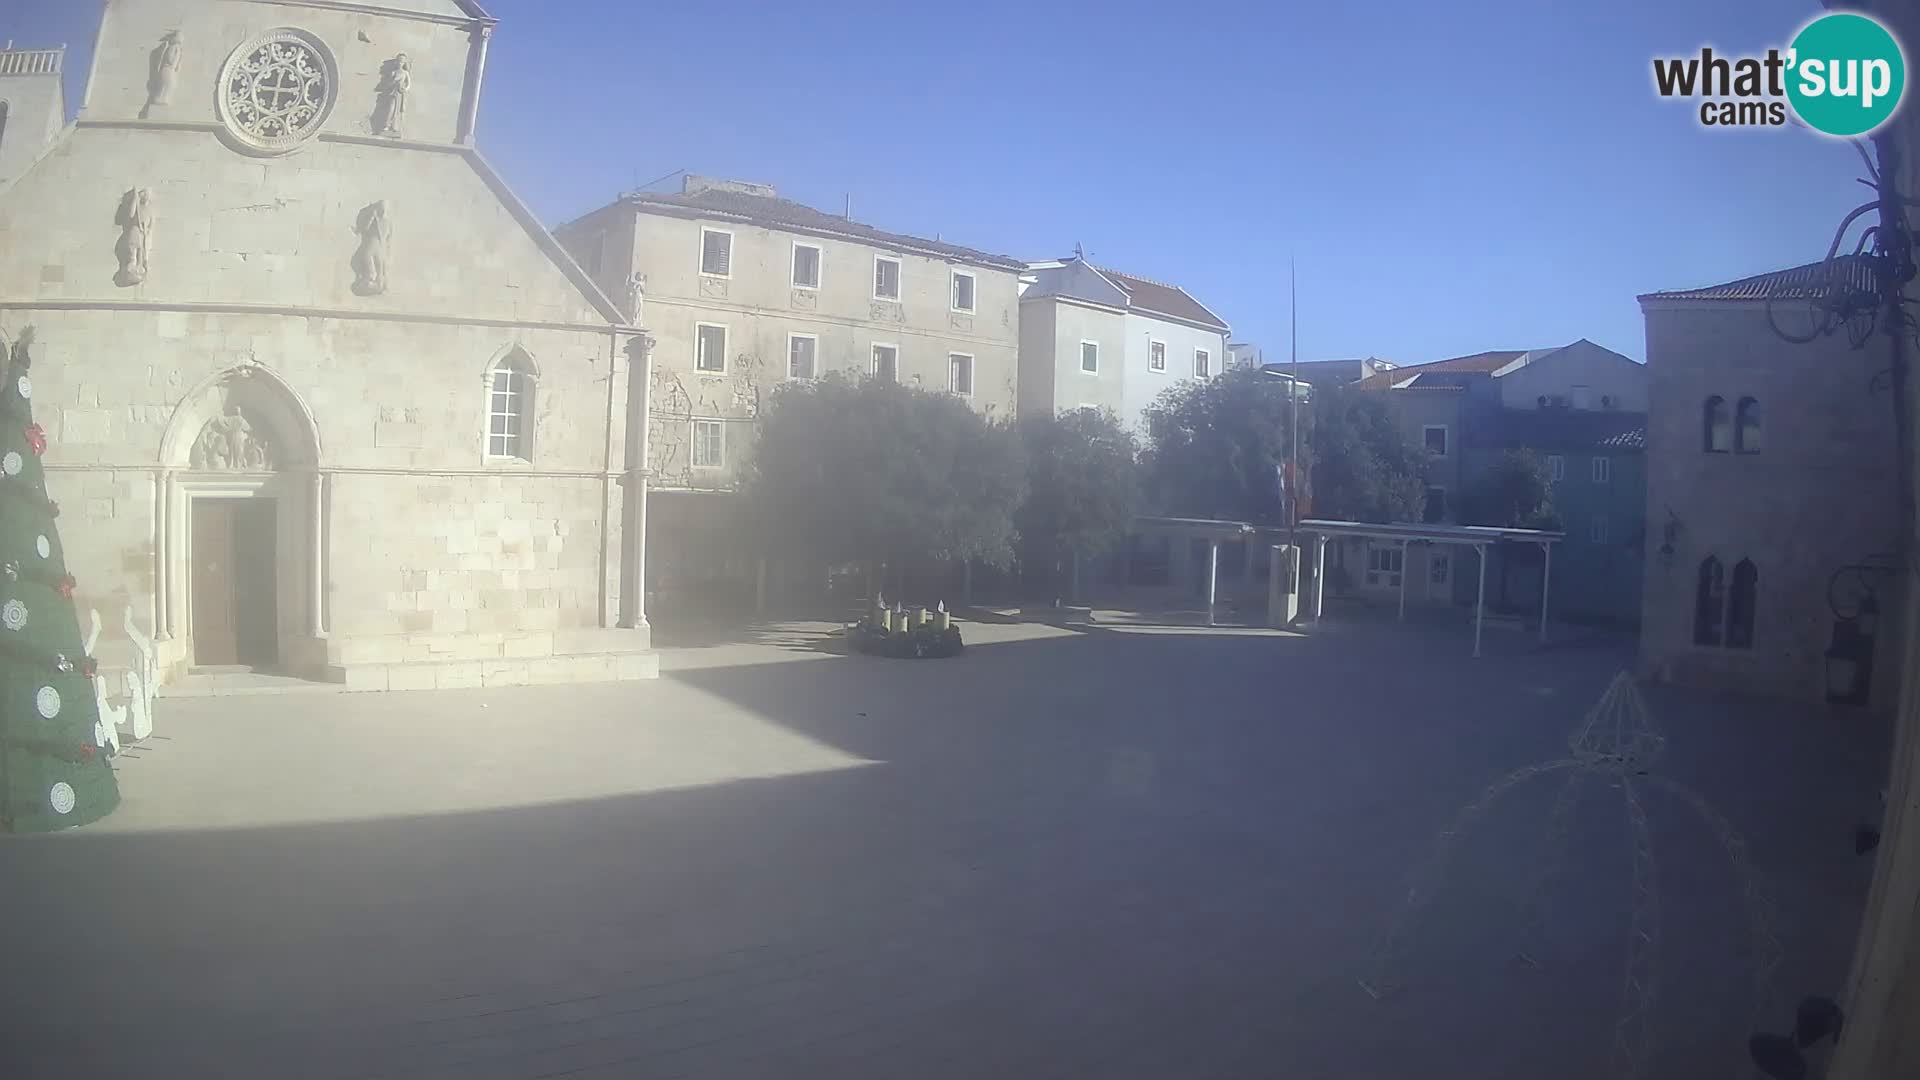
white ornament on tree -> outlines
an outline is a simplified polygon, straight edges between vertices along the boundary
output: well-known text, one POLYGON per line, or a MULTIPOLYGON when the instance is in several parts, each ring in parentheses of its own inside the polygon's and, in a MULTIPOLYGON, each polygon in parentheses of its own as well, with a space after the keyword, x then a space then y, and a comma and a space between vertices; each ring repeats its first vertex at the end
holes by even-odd
POLYGON ((21 398, 30 400, 32 395, 32 386, 30 378, 25 375, 20 375, 17 380, 17 389, 18 393, 21 398))
POLYGON ((16 451, 8 451, 0 461, 0 470, 8 476, 18 476, 24 467, 24 462, 20 454, 16 451))
POLYGON ((58 814, 64 815, 72 811, 76 802, 75 790, 66 782, 56 782, 49 791, 49 802, 53 810, 58 814))
POLYGON ((36 709, 44 719, 51 720, 57 717, 60 711, 61 705, 60 695, 56 689, 50 685, 41 687, 37 692, 35 698, 36 709))
POLYGON ((36 536, 36 550, 40 558, 45 559, 51 557, 51 544, 48 538, 43 534, 36 536))
POLYGON ((11 599, 0 610, 0 625, 4 625, 6 629, 17 632, 25 626, 28 618, 28 611, 24 603, 17 599, 11 599))

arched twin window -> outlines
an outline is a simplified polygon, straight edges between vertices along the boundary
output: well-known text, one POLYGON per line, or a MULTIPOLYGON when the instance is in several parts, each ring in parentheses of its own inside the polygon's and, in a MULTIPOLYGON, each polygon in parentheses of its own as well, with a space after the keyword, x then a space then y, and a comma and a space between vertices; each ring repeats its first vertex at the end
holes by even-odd
POLYGON ((537 376, 530 358, 516 348, 496 361, 489 370, 487 381, 488 412, 486 434, 486 457, 494 459, 531 461, 537 376))
POLYGON ((1761 448, 1761 407, 1756 397, 1742 396, 1730 411, 1726 398, 1716 395, 1707 398, 1702 407, 1702 428, 1703 450, 1708 453, 1757 454, 1761 448))
POLYGON ((1716 395, 1707 398, 1703 406, 1703 449, 1709 453, 1728 453, 1732 447, 1732 431, 1728 406, 1724 398, 1716 395))
POLYGON ((1744 649, 1753 648, 1757 597, 1758 569, 1751 560, 1743 559, 1734 566, 1730 590, 1723 565, 1717 557, 1709 556, 1700 564, 1696 586, 1693 640, 1696 645, 1744 649))
POLYGON ((1739 399, 1735 412, 1734 452, 1744 454, 1754 454, 1759 452, 1761 447, 1761 408, 1756 398, 1747 396, 1739 399))

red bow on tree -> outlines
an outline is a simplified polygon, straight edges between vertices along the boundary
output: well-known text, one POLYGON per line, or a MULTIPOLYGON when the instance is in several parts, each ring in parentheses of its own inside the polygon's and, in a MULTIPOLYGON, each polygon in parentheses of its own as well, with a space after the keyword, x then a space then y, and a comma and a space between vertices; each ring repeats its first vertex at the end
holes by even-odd
POLYGON ((80 665, 80 670, 84 677, 91 678, 96 675, 98 668, 97 661, 91 656, 85 656, 80 665))
POLYGON ((36 422, 28 426, 25 430, 28 443, 32 453, 38 456, 44 453, 47 445, 47 440, 45 432, 42 426, 36 422))
POLYGON ((82 761, 90 761, 94 756, 96 752, 96 746, 89 744, 82 744, 79 748, 80 757, 82 761))
POLYGON ((57 585, 58 590, 63 598, 72 599, 78 581, 70 574, 62 576, 57 585))

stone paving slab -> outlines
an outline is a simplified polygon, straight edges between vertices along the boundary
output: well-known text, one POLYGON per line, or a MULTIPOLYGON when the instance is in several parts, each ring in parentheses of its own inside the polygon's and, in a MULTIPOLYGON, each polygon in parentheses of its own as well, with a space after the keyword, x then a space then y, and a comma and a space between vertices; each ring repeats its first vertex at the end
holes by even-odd
MULTIPOLYGON (((177 700, 157 718, 159 738, 120 762, 126 806, 99 827, 0 842, 0 880, 9 881, 0 1076, 174 1075, 412 1080, 428 1077, 1125 1077, 1600 1076, 1618 1002, 1625 915, 1625 831, 1600 784, 1578 820, 1575 864, 1557 902, 1545 972, 1520 970, 1502 950, 1552 789, 1521 789, 1467 849, 1413 956, 1405 997, 1373 1003, 1353 981, 1440 822, 1509 768, 1564 753, 1565 734, 1625 658, 1605 641, 1467 659, 1447 628, 1357 627, 1313 636, 976 622, 958 659, 911 663, 840 654, 821 623, 767 625, 740 640, 663 652, 664 678, 651 684, 177 700)), ((1870 866, 1851 857, 1847 830, 1872 804, 1874 735, 1837 735, 1830 716, 1656 693, 1672 742, 1667 769, 1700 789, 1743 831, 1781 906, 1782 995, 1830 989, 1843 972, 1870 866)), ((1745 1016, 1735 935, 1713 932, 1737 909, 1711 837, 1668 807, 1656 809, 1670 982, 1653 1076, 1691 1077, 1737 1065, 1745 1016)))

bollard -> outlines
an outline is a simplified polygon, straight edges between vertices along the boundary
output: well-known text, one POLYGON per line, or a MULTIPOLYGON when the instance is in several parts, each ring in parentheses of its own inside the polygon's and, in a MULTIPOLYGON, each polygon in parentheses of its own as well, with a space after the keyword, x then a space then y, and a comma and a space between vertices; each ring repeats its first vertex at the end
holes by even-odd
POLYGON ((952 624, 950 613, 945 608, 943 600, 937 608, 937 626, 940 631, 944 632, 950 629, 952 624))

